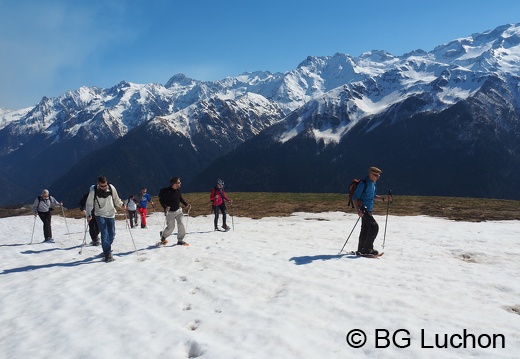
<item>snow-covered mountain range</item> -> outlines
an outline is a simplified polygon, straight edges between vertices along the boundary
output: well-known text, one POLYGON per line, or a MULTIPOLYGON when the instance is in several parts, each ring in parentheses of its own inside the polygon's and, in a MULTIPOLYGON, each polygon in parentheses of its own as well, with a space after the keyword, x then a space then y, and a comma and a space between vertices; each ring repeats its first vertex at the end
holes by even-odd
POLYGON ((102 172, 129 193, 135 192, 141 184, 157 191, 174 174, 184 176, 192 190, 204 190, 213 184, 215 176, 225 176, 236 190, 344 191, 350 177, 363 175, 369 165, 385 166, 391 174, 383 184, 408 194, 498 197, 520 199, 520 188, 514 193, 509 180, 487 183, 508 174, 520 174, 520 80, 520 24, 510 24, 441 45, 428 52, 419 49, 397 57, 384 51, 372 51, 355 58, 346 54, 306 58, 296 69, 283 73, 255 72, 212 82, 197 81, 180 74, 172 77, 165 85, 122 83, 108 89, 82 87, 53 99, 44 97, 35 107, 13 111, 0 109, 0 187, 12 193, 0 205, 22 202, 44 187, 50 187, 62 198, 73 199, 102 172), (478 189, 459 179, 459 171, 469 171, 478 189), (432 183, 431 172, 441 172, 446 181, 432 183), (276 177, 262 184, 258 177, 276 177), (149 173, 159 174, 165 178, 152 177, 149 173), (412 173, 419 178, 410 179, 412 173))

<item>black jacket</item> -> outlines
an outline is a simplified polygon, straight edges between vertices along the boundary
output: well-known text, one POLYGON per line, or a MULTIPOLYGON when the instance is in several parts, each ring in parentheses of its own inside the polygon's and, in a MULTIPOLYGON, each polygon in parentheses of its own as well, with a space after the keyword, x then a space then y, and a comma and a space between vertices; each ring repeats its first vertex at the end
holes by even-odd
MULTIPOLYGON (((87 193, 85 193, 79 202, 79 207, 81 211, 86 210, 86 203, 89 193, 88 191, 87 193)), ((94 208, 91 213, 91 215, 94 215, 94 208)))
POLYGON ((175 211, 179 209, 181 203, 187 206, 188 204, 182 197, 180 189, 174 189, 170 186, 161 189, 159 193, 159 199, 160 203, 165 210, 167 206, 170 207, 170 211, 175 211))

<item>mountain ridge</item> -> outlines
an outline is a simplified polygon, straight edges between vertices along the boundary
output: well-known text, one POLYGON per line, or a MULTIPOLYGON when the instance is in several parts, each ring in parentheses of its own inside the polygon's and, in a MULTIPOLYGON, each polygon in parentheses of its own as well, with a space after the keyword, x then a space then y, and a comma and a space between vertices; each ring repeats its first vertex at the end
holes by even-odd
MULTIPOLYGON (((450 137, 453 142, 464 143, 464 137, 477 141, 479 135, 491 144, 506 148, 501 155, 508 159, 520 154, 509 136, 518 139, 520 55, 520 24, 509 24, 440 45, 428 52, 418 49, 400 56, 395 56, 383 50, 369 51, 357 57, 337 53, 331 56, 309 56, 293 70, 282 73, 258 71, 210 82, 191 79, 181 74, 173 75, 165 85, 153 84, 138 85, 124 81, 108 89, 82 87, 52 99, 44 97, 34 108, 14 111, 0 110, 0 161, 4 178, 2 187, 12 184, 31 193, 48 186, 59 192, 69 180, 71 169, 108 146, 114 151, 128 154, 117 158, 147 163, 146 157, 131 149, 131 143, 122 140, 137 128, 149 130, 152 125, 167 132, 192 149, 186 155, 200 172, 187 175, 188 183, 193 179, 193 188, 203 188, 200 176, 215 177, 199 165, 208 161, 227 161, 219 158, 235 151, 253 151, 256 136, 264 136, 265 145, 285 150, 291 147, 315 147, 303 157, 293 150, 286 167, 314 161, 327 151, 332 153, 321 159, 326 163, 313 165, 334 176, 327 168, 348 154, 332 154, 347 140, 353 142, 352 131, 363 127, 358 136, 365 136, 378 129, 410 122, 415 118, 436 119, 452 107, 462 112, 450 111, 456 120, 462 114, 474 120, 463 123, 472 125, 476 132, 472 134, 461 125, 458 136, 450 137), (32 172, 42 174, 36 184, 31 176, 32 172), (478 118, 486 124, 485 130, 475 124, 478 118), (477 106, 471 98, 481 96, 482 103, 477 106), (486 131, 495 131, 495 136, 483 136, 486 131), (498 112, 507 117, 497 119, 493 118, 498 112), (510 134, 505 134, 502 128, 509 128, 510 134)), ((251 166, 268 151, 273 152, 271 167, 276 167, 285 154, 258 148, 249 161, 245 162, 237 169, 253 177, 258 175, 251 166)), ((84 166, 84 178, 98 173, 99 165, 84 166)), ((432 128, 436 132, 451 131, 452 124, 441 121, 446 128, 432 128)), ((491 197, 508 192, 490 189, 483 195, 491 197)), ((167 173, 177 169, 165 170, 166 162, 162 162, 154 172, 167 173)), ((352 170, 337 172, 347 177, 361 169, 355 166, 352 170)), ((144 138, 143 146, 153 145, 153 135, 144 138)), ((412 148, 412 153, 400 153, 404 160, 414 155, 412 148)), ((394 150, 390 142, 381 153, 394 150)), ((326 187, 342 190, 336 183, 326 187)), ((301 178, 294 177, 291 181, 296 185, 301 178)), ((312 185, 309 190, 319 190, 320 186, 312 185)), ((293 173, 303 172, 301 168, 295 167, 293 173)), ((348 161, 339 165, 350 167, 348 161)), ((463 194, 463 185, 457 185, 463 194)), ((436 156, 424 152, 423 156, 436 156)))

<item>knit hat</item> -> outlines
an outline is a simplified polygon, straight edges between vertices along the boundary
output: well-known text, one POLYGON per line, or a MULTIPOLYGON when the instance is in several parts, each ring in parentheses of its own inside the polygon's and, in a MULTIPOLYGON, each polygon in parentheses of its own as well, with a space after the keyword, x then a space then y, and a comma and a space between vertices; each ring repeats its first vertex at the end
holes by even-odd
POLYGON ((222 186, 223 188, 224 186, 224 181, 223 180, 219 178, 218 180, 217 178, 217 184, 222 186))
POLYGON ((382 170, 378 169, 380 168, 374 167, 370 167, 369 169, 369 173, 380 174, 382 173, 382 170))
POLYGON ((49 195, 49 191, 46 189, 44 189, 41 194, 44 195, 49 195))

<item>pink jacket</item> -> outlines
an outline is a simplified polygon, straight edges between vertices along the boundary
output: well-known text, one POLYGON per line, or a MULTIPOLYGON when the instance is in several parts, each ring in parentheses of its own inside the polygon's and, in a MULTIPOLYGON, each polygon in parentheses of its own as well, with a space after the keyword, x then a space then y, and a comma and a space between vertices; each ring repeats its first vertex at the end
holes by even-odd
POLYGON ((215 187, 211 189, 210 200, 211 201, 213 206, 220 206, 223 202, 223 200, 230 202, 230 201, 226 195, 225 191, 223 189, 219 191, 220 190, 216 187, 215 187), (221 191, 222 195, 221 197, 220 193, 221 191))

